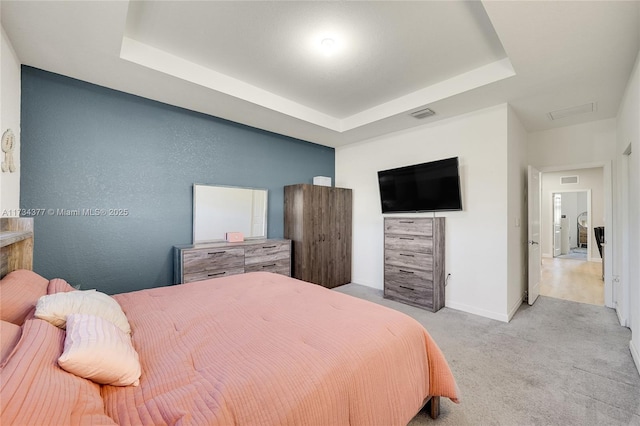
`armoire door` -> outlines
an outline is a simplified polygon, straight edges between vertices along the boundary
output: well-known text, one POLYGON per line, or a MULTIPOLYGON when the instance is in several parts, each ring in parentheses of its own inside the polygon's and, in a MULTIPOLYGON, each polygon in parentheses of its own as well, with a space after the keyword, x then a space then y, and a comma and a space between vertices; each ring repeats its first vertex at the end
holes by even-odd
POLYGON ((327 248, 330 238, 327 232, 330 228, 330 215, 331 211, 330 200, 330 188, 322 186, 309 186, 311 197, 311 201, 305 205, 305 209, 309 209, 312 220, 311 231, 312 238, 309 256, 312 274, 308 281, 325 286, 330 277, 330 270, 328 265, 331 260, 327 248))
POLYGON ((331 274, 328 282, 331 288, 351 282, 351 236, 352 206, 351 189, 334 188, 331 197, 331 220, 330 231, 331 237, 329 246, 327 248, 328 252, 332 259, 331 263, 331 274))

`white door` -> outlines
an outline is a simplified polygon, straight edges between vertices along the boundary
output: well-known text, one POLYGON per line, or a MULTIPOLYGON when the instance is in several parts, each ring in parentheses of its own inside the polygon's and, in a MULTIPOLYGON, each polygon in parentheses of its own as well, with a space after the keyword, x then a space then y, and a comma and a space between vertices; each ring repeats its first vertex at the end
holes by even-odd
POLYGON ((538 297, 539 293, 541 270, 540 228, 540 200, 541 196, 540 179, 540 172, 531 166, 528 166, 528 302, 531 306, 538 297))
POLYGON ((561 228, 562 204, 562 195, 558 193, 553 193, 553 239, 554 247, 553 256, 556 257, 562 254, 561 248, 562 242, 561 228))

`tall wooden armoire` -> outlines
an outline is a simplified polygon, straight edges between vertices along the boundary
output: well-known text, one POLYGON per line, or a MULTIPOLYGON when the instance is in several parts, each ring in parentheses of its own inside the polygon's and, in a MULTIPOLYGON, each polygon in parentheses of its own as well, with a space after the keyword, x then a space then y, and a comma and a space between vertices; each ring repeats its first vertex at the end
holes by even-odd
POLYGON ((331 288, 351 282, 352 205, 352 190, 348 189, 302 184, 284 186, 284 238, 292 240, 292 277, 331 288))

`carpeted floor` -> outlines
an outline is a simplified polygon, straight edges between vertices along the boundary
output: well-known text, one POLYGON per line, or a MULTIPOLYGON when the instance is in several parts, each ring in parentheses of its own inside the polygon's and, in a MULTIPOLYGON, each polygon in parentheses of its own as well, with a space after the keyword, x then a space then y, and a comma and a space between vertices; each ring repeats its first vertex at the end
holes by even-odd
POLYGON ((541 296, 533 306, 523 305, 509 324, 446 308, 434 313, 382 298, 382 291, 355 284, 348 284, 336 290, 399 310, 421 322, 434 338, 444 353, 455 376, 462 395, 462 403, 455 404, 448 400, 442 400, 440 418, 431 420, 426 412, 421 412, 411 421, 410 426, 433 425, 640 425, 640 376, 634 365, 629 349, 630 329, 619 326, 614 311, 605 307, 589 305, 541 296))

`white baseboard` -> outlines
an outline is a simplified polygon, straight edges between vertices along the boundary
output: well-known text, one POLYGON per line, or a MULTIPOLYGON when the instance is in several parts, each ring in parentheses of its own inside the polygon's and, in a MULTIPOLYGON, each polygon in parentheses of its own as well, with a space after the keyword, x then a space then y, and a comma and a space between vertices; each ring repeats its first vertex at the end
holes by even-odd
POLYGON ((509 310, 508 314, 508 318, 507 322, 509 322, 513 317, 522 304, 523 302, 523 296, 513 304, 509 310))
POLYGON ((625 319, 621 316, 620 312, 617 308, 617 306, 615 306, 614 309, 618 318, 620 325, 624 327, 627 327, 627 324, 625 319))
POLYGON ((629 347, 630 345, 630 350, 637 370, 640 375, 640 352, 635 346, 633 340, 630 340, 629 347))
POLYGON ((509 322, 510 317, 506 314, 502 314, 491 311, 486 310, 468 305, 462 303, 447 301, 445 306, 447 307, 476 315, 503 322, 509 322))
POLYGON ((543 258, 552 258, 554 257, 550 254, 546 253, 542 253, 541 256, 543 258))

